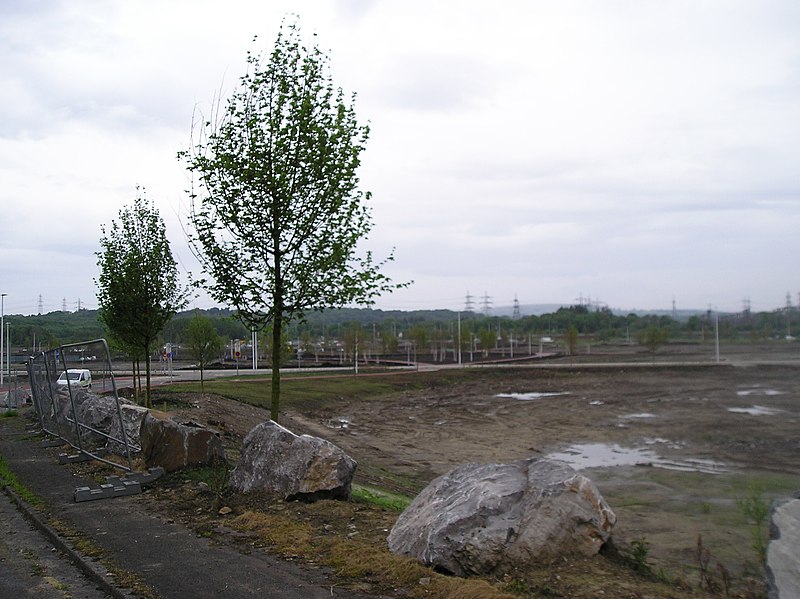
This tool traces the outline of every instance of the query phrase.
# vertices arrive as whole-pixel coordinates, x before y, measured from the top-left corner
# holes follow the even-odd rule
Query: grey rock
[[[563,555],[594,555],[609,538],[617,518],[593,483],[562,462],[532,458],[507,464],[468,464],[457,468],[431,482],[399,517],[388,538],[389,547],[392,552],[413,557],[422,563],[459,576],[506,573],[516,569],[523,569],[538,560]]]
[[[119,455],[125,455],[125,446],[122,440],[126,438],[128,447],[131,452],[136,452],[140,451],[140,438],[142,423],[149,411],[147,408],[132,404],[121,404],[120,407],[122,418],[122,429],[120,426],[120,421],[119,417],[112,419],[109,434],[115,440],[109,439],[107,443],[108,450]]]
[[[792,499],[776,505],[773,510],[771,520],[771,538],[767,551],[767,568],[770,591],[769,595],[770,599],[795,599],[800,597],[800,554],[797,550],[800,546],[800,499]]]
[[[19,388],[13,389],[2,395],[0,395],[0,407],[6,407],[12,409],[18,408],[31,402],[31,397],[30,392]]]
[[[117,411],[116,402],[113,396],[102,396],[80,390],[75,395],[76,410],[80,422],[94,430],[108,435],[112,429],[115,420],[120,420]],[[103,435],[83,428],[82,442],[92,445],[104,445],[107,439]],[[120,405],[131,405],[126,400],[120,399]],[[117,421],[117,430],[119,426]]]
[[[273,421],[269,421],[260,424],[250,431],[244,440],[239,462],[231,475],[230,486],[238,492],[267,491],[281,494],[285,499],[350,498],[352,480],[357,466],[356,462],[339,448],[326,440],[308,435],[298,436]]]

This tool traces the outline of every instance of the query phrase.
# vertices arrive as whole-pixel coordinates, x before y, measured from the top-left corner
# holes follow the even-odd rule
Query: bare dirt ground
[[[745,518],[737,501],[750,496],[768,501],[800,492],[800,349],[796,344],[728,348],[721,364],[712,364],[713,350],[706,346],[670,347],[654,357],[638,352],[626,356],[637,364],[617,364],[626,358],[624,348],[592,349],[592,353],[548,363],[548,368],[525,366],[474,369],[467,376],[442,377],[437,383],[369,400],[326,402],[322,408],[287,412],[283,424],[296,431],[317,434],[339,445],[360,463],[356,483],[377,483],[413,494],[435,477],[465,462],[506,462],[535,455],[565,457],[595,481],[619,518],[614,537],[624,543],[640,538],[650,547],[650,558],[671,575],[688,579],[696,576],[698,535],[716,563],[736,576],[757,575],[759,569],[752,545],[756,527]],[[216,397],[200,396],[184,415],[224,430],[232,442],[267,417],[265,411]],[[596,465],[600,456],[633,462],[614,466]]]

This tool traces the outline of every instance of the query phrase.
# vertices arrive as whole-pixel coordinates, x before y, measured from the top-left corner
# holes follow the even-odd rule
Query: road
[[[52,543],[41,533],[29,524],[6,494],[0,492],[0,597],[27,599],[63,599],[70,597],[77,599],[101,599],[107,596],[85,577],[77,567],[61,553],[55,549]]]

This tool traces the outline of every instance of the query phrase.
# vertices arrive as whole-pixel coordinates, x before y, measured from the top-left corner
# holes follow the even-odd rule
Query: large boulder
[[[9,390],[6,394],[0,395],[0,407],[14,408],[18,408],[26,404],[30,403],[31,399],[30,391],[19,388]]]
[[[81,390],[75,393],[75,401],[79,422],[93,430],[83,429],[82,442],[91,445],[103,445],[106,441],[106,437],[98,433],[110,434],[115,420],[117,421],[117,431],[119,428],[117,406],[114,396],[99,395]],[[120,398],[120,405],[131,405],[129,401]]]
[[[532,458],[507,464],[468,464],[457,468],[431,482],[399,517],[388,538],[389,549],[395,553],[413,557],[422,563],[459,576],[501,574],[526,567],[535,561],[562,555],[594,555],[609,538],[616,518],[593,483],[562,462]]]
[[[108,450],[114,453],[121,455],[125,455],[125,446],[122,440],[126,439],[130,451],[140,451],[140,433],[143,421],[149,411],[147,408],[133,404],[121,404],[120,408],[122,419],[122,425],[120,425],[120,417],[112,418],[109,434],[112,438],[108,440],[107,445]]]
[[[220,436],[211,430],[192,423],[180,423],[170,420],[165,414],[151,411],[144,419],[142,423],[140,437],[143,458],[147,467],[160,466],[169,472],[192,466],[211,464],[218,460],[225,461],[224,447]]]
[[[73,419],[73,405],[80,419],[80,410],[83,403],[89,398],[97,396],[88,391],[72,386],[71,388],[72,394],[70,397],[70,390],[66,387],[58,387],[53,395],[53,407],[52,416],[61,423],[67,423]]]
[[[244,440],[239,462],[231,475],[230,484],[233,489],[240,492],[267,491],[281,494],[285,499],[350,498],[352,480],[357,466],[356,462],[339,448],[326,440],[308,435],[298,436],[273,421],[269,421],[260,424],[250,431]]]

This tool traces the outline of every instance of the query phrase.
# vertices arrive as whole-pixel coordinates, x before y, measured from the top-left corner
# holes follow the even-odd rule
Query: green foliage
[[[102,337],[104,333],[102,327],[97,318],[97,311],[82,309],[76,312],[57,311],[46,314],[24,316],[16,315],[10,316],[6,314],[6,320],[9,324],[10,340],[12,351],[14,347],[25,348],[26,355],[32,355],[40,348],[45,351],[54,348],[60,344],[85,341]],[[35,340],[36,347],[32,347]]]
[[[201,390],[204,390],[204,370],[207,365],[219,356],[220,351],[223,345],[223,340],[217,333],[211,320],[201,315],[197,315],[190,322],[188,327],[187,336],[189,350],[198,362],[201,376]]]
[[[351,495],[354,500],[375,505],[395,511],[401,512],[407,508],[411,502],[410,498],[374,488],[356,485],[353,485]]]
[[[650,544],[643,538],[632,540],[628,547],[621,549],[620,553],[631,568],[638,573],[648,575],[652,575],[652,568],[648,561],[650,553]]]
[[[208,487],[209,491],[221,498],[226,491],[231,471],[230,467],[226,461],[222,459],[216,458],[210,465],[202,466],[198,466],[178,471],[172,476],[185,480],[190,480],[196,483],[201,482],[205,483]]]
[[[0,455],[0,485],[6,486],[10,488],[22,499],[29,504],[34,506],[39,507],[43,504],[42,500],[26,487],[20,483],[10,468],[4,457]]]
[[[767,526],[770,513],[770,504],[765,497],[765,486],[757,481],[751,481],[748,485],[747,495],[737,498],[736,502],[742,514],[751,526],[752,548],[759,564],[764,564],[766,560],[768,542],[767,535]]]
[[[478,340],[484,356],[488,357],[490,350],[496,345],[496,334],[494,329],[489,327],[481,329],[478,333]]]
[[[568,355],[573,355],[576,351],[578,343],[578,332],[577,328],[573,325],[569,325],[564,338],[566,350]]]
[[[13,409],[9,409],[4,411],[0,412],[0,418],[9,418],[16,417],[18,416],[18,412]]]
[[[103,225],[100,243],[102,251],[97,253],[100,276],[96,282],[98,289],[99,318],[105,327],[114,345],[123,348],[133,357],[146,359],[146,389],[145,401],[149,408],[150,378],[150,355],[159,333],[174,314],[185,305],[187,292],[179,286],[176,264],[169,246],[163,221],[153,203],[147,201],[137,187],[137,196],[132,206],[123,208],[119,213],[119,221],[113,221],[109,230]]]
[[[204,283],[214,299],[236,307],[238,317],[251,330],[260,330],[270,323],[273,328],[273,369],[277,372],[281,362],[280,347],[284,324],[294,318],[302,320],[306,312],[353,304],[369,304],[379,293],[395,288],[368,251],[362,258],[356,254],[357,243],[369,233],[373,223],[365,202],[370,195],[359,190],[357,172],[370,129],[357,122],[353,104],[345,101],[343,92],[333,87],[328,70],[328,58],[317,46],[304,47],[296,24],[281,27],[273,51],[267,55],[247,55],[248,72],[240,78],[240,86],[219,110],[219,118],[196,124],[192,149],[179,154],[195,177],[191,193],[191,241],[206,273],[212,277]],[[278,420],[281,377],[274,376],[272,386],[271,416]]]
[[[638,343],[645,346],[651,353],[655,353],[661,345],[665,344],[669,337],[669,331],[666,327],[649,326],[648,328],[640,332],[636,339]]]

